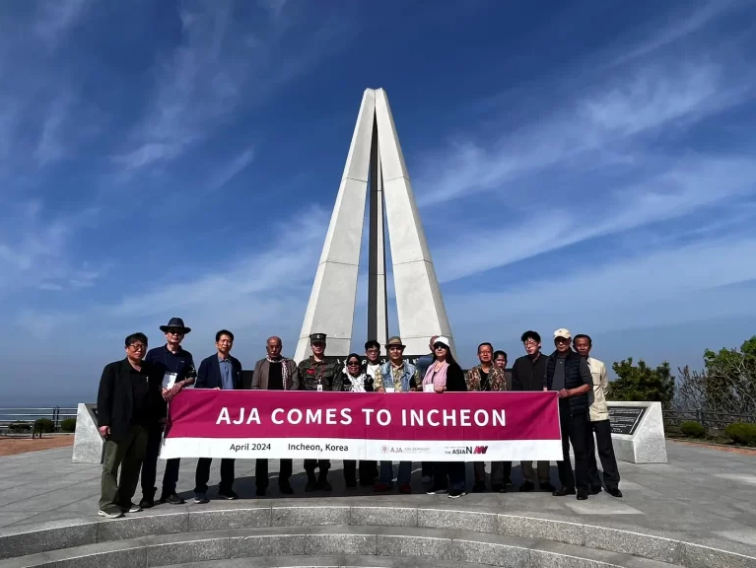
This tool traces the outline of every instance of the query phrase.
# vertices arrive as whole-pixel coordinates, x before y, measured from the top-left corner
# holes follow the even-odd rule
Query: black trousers
[[[221,465],[220,469],[221,475],[221,481],[219,485],[219,493],[226,493],[231,492],[235,477],[235,459],[221,459]],[[195,493],[206,493],[208,488],[207,483],[209,479],[212,458],[199,458],[195,476]]]
[[[357,478],[357,472],[359,469],[359,476],[360,482],[364,485],[369,485],[373,483],[375,479],[377,470],[375,461],[359,461],[359,467],[356,460],[344,460],[343,463],[344,466],[343,471],[344,478],[346,482],[356,482]]]
[[[446,489],[450,483],[452,490],[464,490],[466,482],[466,474],[465,476],[466,464],[463,462],[433,462],[433,487],[436,489]]]
[[[319,473],[323,476],[327,474],[329,470],[331,465],[329,460],[325,460],[306,459],[304,462],[304,466],[305,472],[309,475],[314,475],[314,470],[319,467]]]
[[[162,428],[151,428],[148,434],[147,449],[141,472],[141,485],[143,498],[153,499],[156,491],[155,483],[156,479],[156,472],[162,438]],[[179,474],[180,462],[180,458],[176,458],[167,460],[162,484],[162,495],[166,496],[175,493]]]
[[[562,486],[568,489],[588,489],[588,453],[587,449],[590,426],[588,411],[575,415],[571,414],[568,400],[563,398],[560,402],[560,420],[563,454],[563,461],[557,463],[559,478]],[[571,442],[575,457],[575,469],[574,476],[569,452]]]
[[[424,477],[428,476],[429,477],[433,477],[434,473],[434,462],[421,462],[421,475]]]
[[[255,480],[257,489],[266,490],[269,484],[268,467],[268,459],[257,459],[255,466]],[[290,459],[281,459],[279,465],[279,471],[278,482],[279,486],[285,482],[289,482],[293,472],[293,461]]]
[[[590,487],[599,489],[602,485],[596,462],[596,446],[598,449],[599,457],[602,465],[603,475],[603,484],[608,489],[617,489],[620,481],[620,476],[614,451],[612,442],[610,421],[608,419],[600,421],[590,422],[590,428],[588,434],[588,471]],[[595,445],[593,435],[594,431],[596,436]]]
[[[503,485],[511,482],[512,461],[507,462],[491,462],[491,472],[490,477],[492,486]],[[480,482],[485,483],[486,479],[484,462],[474,462],[473,467],[474,475],[476,483]]]

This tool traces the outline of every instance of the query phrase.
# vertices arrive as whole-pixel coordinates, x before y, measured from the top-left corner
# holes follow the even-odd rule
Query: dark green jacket
[[[300,390],[311,390],[316,391],[318,384],[322,384],[322,391],[328,391],[332,390],[334,380],[340,371],[340,367],[336,361],[330,361],[324,360],[317,363],[312,356],[298,364],[298,370],[300,382],[299,386]]]

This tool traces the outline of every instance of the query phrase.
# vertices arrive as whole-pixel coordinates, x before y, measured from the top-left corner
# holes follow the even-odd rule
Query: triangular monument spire
[[[294,358],[299,361],[309,356],[309,334],[319,332],[327,333],[328,354],[346,356],[351,350],[352,334],[367,188],[370,181],[370,208],[368,308],[368,330],[364,339],[376,339],[384,346],[388,335],[384,218],[388,226],[399,328],[399,334],[406,345],[405,355],[420,355],[428,352],[428,341],[431,335],[444,335],[450,338],[454,352],[451,330],[386,94],[383,89],[367,89],[364,93],[343,175],[317,270]]]

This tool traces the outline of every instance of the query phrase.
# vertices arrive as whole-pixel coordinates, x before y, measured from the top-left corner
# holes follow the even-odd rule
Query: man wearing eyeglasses
[[[149,432],[165,414],[165,403],[161,395],[162,372],[143,360],[147,347],[147,336],[142,333],[133,333],[125,339],[126,358],[109,364],[103,370],[98,392],[98,429],[105,442],[99,509],[99,515],[110,519],[121,517],[124,512],[133,513],[141,511],[141,507],[131,502],[139,480],[139,472],[146,453]]]
[[[529,330],[521,335],[521,340],[526,351],[526,355],[516,359],[512,369],[512,391],[542,391],[546,367],[546,357],[541,352],[541,338],[537,331]],[[550,482],[550,462],[540,460],[537,464],[537,476],[541,491],[552,492],[556,489]],[[521,462],[521,470],[525,480],[518,490],[522,492],[529,492],[535,489],[536,472],[533,472],[533,462]]]
[[[152,349],[146,355],[145,360],[157,367],[163,372],[162,386],[163,398],[168,402],[184,388],[193,384],[197,374],[191,353],[183,349],[181,342],[191,329],[185,326],[182,318],[171,318],[167,325],[159,326],[166,336],[166,345]],[[150,432],[146,456],[142,469],[141,484],[143,496],[139,505],[143,508],[151,508],[154,504],[156,472],[162,437],[161,427],[155,427]],[[160,502],[175,505],[180,505],[186,503],[176,492],[181,458],[167,459],[163,481]]]

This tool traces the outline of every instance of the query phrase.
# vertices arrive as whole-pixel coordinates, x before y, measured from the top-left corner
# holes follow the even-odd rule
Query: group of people
[[[609,381],[604,363],[591,357],[592,340],[587,334],[572,336],[568,329],[554,331],[555,352],[548,356],[541,353],[541,336],[529,330],[520,337],[527,354],[517,359],[507,377],[507,354],[486,342],[478,345],[478,364],[465,373],[453,357],[447,336],[430,337],[429,352],[414,364],[404,359],[404,345],[399,337],[391,337],[386,344],[387,361],[381,363],[381,344],[373,339],[365,343],[365,354],[350,353],[343,366],[325,357],[326,334],[310,334],[311,356],[298,363],[282,355],[282,340],[274,335],[266,341],[266,356],[255,364],[251,385],[244,385],[241,362],[230,354],[234,340],[233,332],[221,330],[215,334],[216,352],[202,361],[197,370],[192,355],[180,345],[190,331],[181,318],[173,318],[161,328],[167,343],[148,351],[148,339],[141,331],[125,338],[126,358],[104,366],[98,393],[98,428],[105,441],[99,515],[112,519],[155,506],[156,472],[168,402],[185,388],[235,390],[246,388],[265,390],[299,390],[390,393],[418,391],[529,391],[552,390],[558,392],[563,458],[557,465],[560,490],[551,485],[550,462],[520,462],[524,480],[518,491],[546,491],[558,496],[576,495],[581,501],[602,491],[602,484],[613,497],[622,497],[618,486],[620,479],[613,448],[605,393]],[[427,494],[445,494],[454,499],[466,495],[466,466],[463,462],[422,463],[422,477]],[[394,470],[392,462],[344,461],[343,471],[346,487],[373,486],[376,493],[393,490]],[[330,460],[305,460],[306,492],[332,490],[328,477]],[[159,502],[178,505],[186,502],[176,491],[181,459],[167,459]],[[221,459],[218,498],[230,500],[239,498],[234,491],[235,460]],[[195,473],[194,503],[206,503],[212,458],[200,458]],[[511,484],[512,462],[492,462],[490,477],[490,490],[505,493]],[[292,459],[280,459],[278,490],[285,495],[294,493],[290,480],[293,472]],[[265,496],[268,485],[268,459],[255,460],[256,496]],[[396,478],[399,493],[411,493],[411,462],[399,462]],[[474,462],[473,492],[487,492],[485,462]],[[131,502],[141,477],[142,500],[137,504]],[[604,474],[600,478],[595,456],[597,447]],[[570,444],[575,456],[574,472],[570,457]]]

